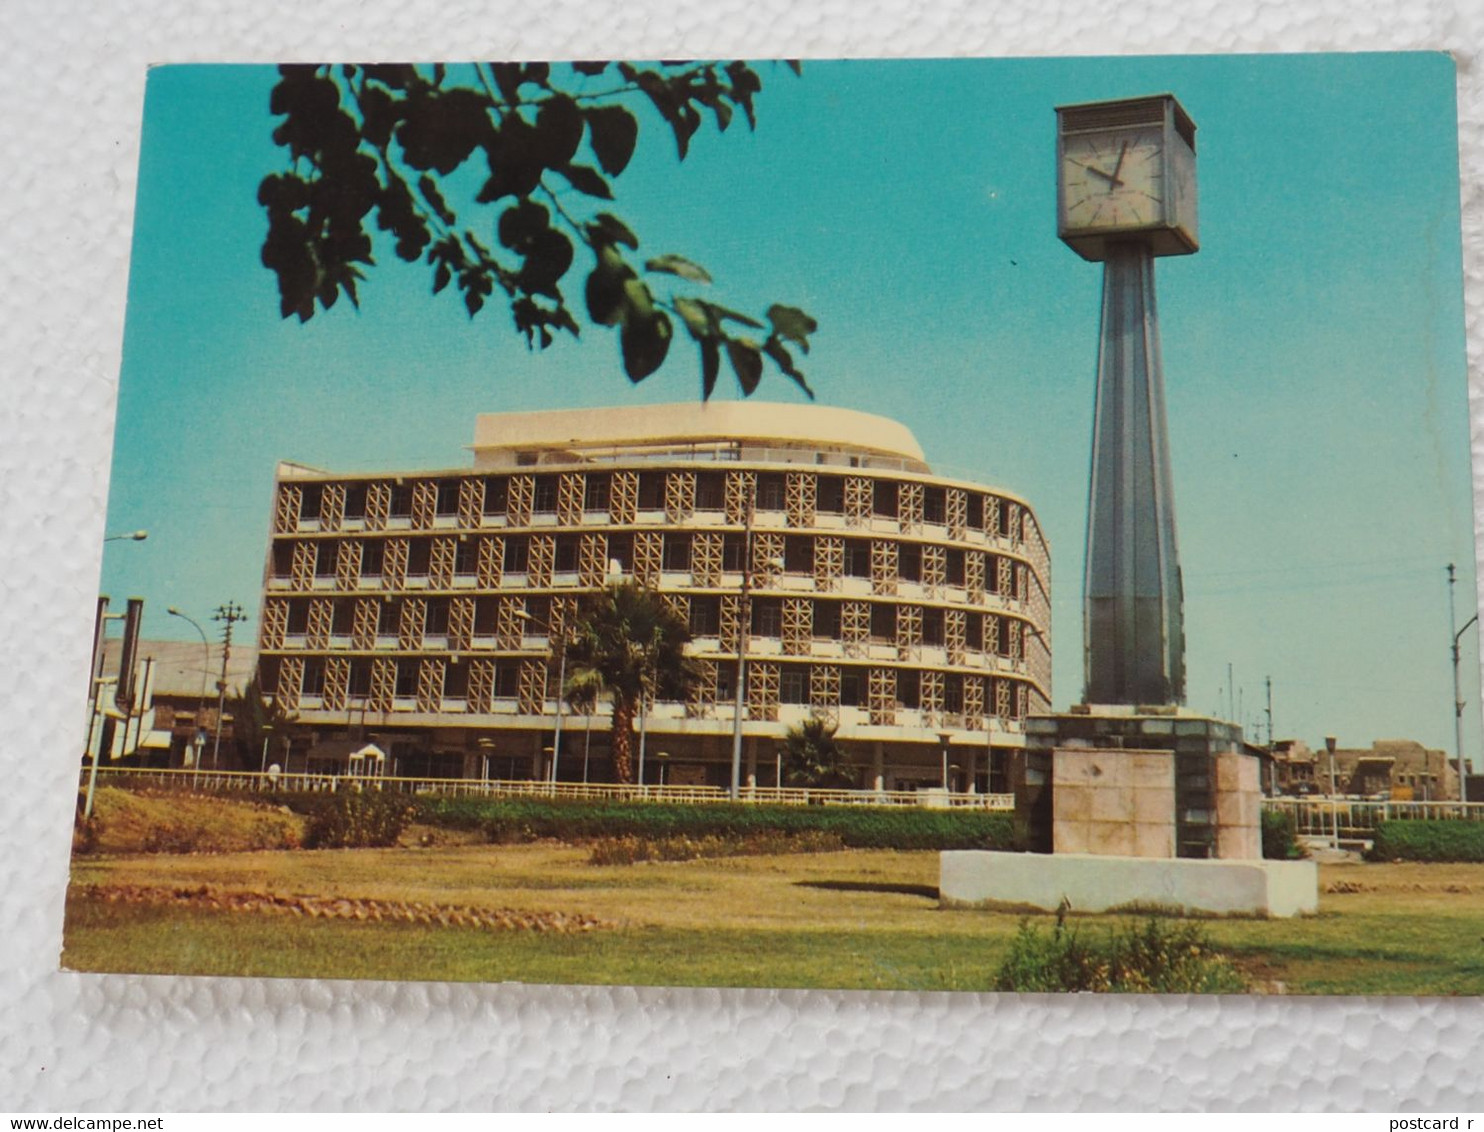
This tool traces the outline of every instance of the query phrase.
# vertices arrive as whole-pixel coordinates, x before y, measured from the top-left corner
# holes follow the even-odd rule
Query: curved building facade
[[[687,703],[655,703],[644,716],[645,781],[725,786],[730,778],[739,643],[745,656],[744,781],[775,785],[777,748],[789,726],[816,715],[835,722],[861,788],[906,789],[942,786],[945,761],[951,790],[1000,790],[1004,754],[1023,745],[1022,719],[1050,708],[1049,560],[1046,542],[1029,503],[1011,492],[935,475],[908,429],[884,418],[826,407],[735,403],[480,416],[470,469],[342,476],[289,464],[279,466],[259,640],[262,685],[314,735],[299,740],[288,769],[343,770],[347,750],[369,738],[391,754],[394,773],[448,777],[541,778],[550,776],[557,710],[558,660],[552,647],[583,597],[621,574],[659,592],[689,623],[704,679]],[[565,706],[556,777],[608,781],[608,716],[574,716]]]

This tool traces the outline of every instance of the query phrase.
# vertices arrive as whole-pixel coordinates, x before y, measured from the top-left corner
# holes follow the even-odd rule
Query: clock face
[[[1161,129],[1157,127],[1113,132],[1069,135],[1064,139],[1061,175],[1065,225],[1069,229],[1102,231],[1140,228],[1163,222],[1166,215],[1164,199],[1164,159]]]

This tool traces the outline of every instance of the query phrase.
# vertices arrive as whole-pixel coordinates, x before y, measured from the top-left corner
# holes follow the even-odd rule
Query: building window
[[[665,474],[658,472],[644,472],[640,474],[637,506],[639,511],[657,511],[663,508],[664,500]]]
[[[372,660],[363,658],[351,660],[349,668],[348,685],[348,693],[351,697],[364,698],[370,694],[371,682]]]
[[[873,490],[873,515],[894,519],[897,515],[898,499],[898,484],[892,481],[876,481]]]
[[[670,532],[665,535],[663,550],[663,570],[674,572],[684,572],[690,570],[691,548],[691,535],[675,532]]]
[[[921,547],[917,544],[904,542],[898,548],[898,576],[901,581],[921,582]]]
[[[437,482],[436,509],[437,514],[447,516],[458,514],[459,506],[459,481],[454,479],[444,479]]]
[[[757,486],[757,509],[767,511],[783,511],[785,506],[785,483],[783,475],[763,473],[758,475]]]
[[[301,686],[301,694],[308,696],[319,696],[323,694],[324,682],[324,662],[322,658],[316,657],[308,657],[305,661]]]
[[[897,700],[905,709],[917,709],[920,705],[920,675],[917,670],[903,669],[897,673],[897,687],[896,694]]]
[[[557,478],[552,476],[539,476],[535,478],[532,509],[533,513],[546,514],[552,514],[556,512],[557,494]]]
[[[832,601],[819,601],[814,604],[814,636],[821,639],[839,641],[841,633],[841,618],[840,603]]]
[[[396,678],[394,695],[399,698],[412,698],[417,695],[420,666],[420,660],[404,659],[396,662]]]
[[[790,704],[806,704],[808,700],[808,683],[806,670],[802,668],[786,668],[781,672],[779,694],[781,703]]]
[[[842,514],[844,509],[844,488],[842,479],[835,476],[820,476],[817,484],[816,503],[816,511],[829,514]]]
[[[841,676],[841,683],[840,702],[842,706],[858,707],[862,704],[861,691],[862,679],[856,671],[850,670],[844,670]]]
[[[722,570],[728,572],[740,572],[743,568],[744,537],[742,535],[728,534],[723,537],[722,562]]]
[[[573,573],[578,570],[579,548],[579,537],[570,535],[556,537],[554,559],[554,571],[560,573]]]
[[[706,511],[721,511],[724,506],[724,476],[716,474],[701,473],[697,476],[695,502],[696,509]]]
[[[505,516],[508,508],[508,480],[505,476],[486,480],[483,514],[487,516]]]
[[[455,574],[469,576],[477,574],[479,545],[475,538],[461,537],[456,545],[455,564]]]
[[[861,540],[848,540],[845,545],[844,574],[850,577],[868,579],[872,577],[871,550],[869,542]]]
[[[877,642],[894,642],[896,637],[896,607],[892,605],[883,603],[872,604],[871,611],[871,638]]]
[[[714,637],[719,635],[719,613],[720,601],[719,597],[698,595],[691,597],[689,623],[690,631],[694,637]]]
[[[390,515],[394,517],[403,518],[409,517],[411,513],[412,491],[412,485],[404,481],[392,485],[391,492]]]
[[[508,573],[524,574],[528,569],[529,545],[527,538],[522,537],[507,537],[505,541],[504,554],[504,570]]]
[[[363,519],[365,514],[366,486],[364,482],[347,484],[344,515],[348,519]]]
[[[584,510],[590,512],[607,512],[610,505],[610,492],[611,478],[607,475],[590,473],[585,476],[583,506]]]
[[[296,600],[288,602],[288,612],[286,630],[287,634],[291,636],[303,635],[307,632],[308,614],[308,601]]]
[[[923,506],[924,510],[923,515],[925,521],[938,524],[944,523],[946,519],[946,491],[942,488],[928,487],[924,489]]]
[[[940,646],[944,644],[944,611],[940,608],[929,607],[924,610],[922,624],[922,640],[925,645]]]
[[[361,577],[377,577],[382,574],[384,560],[385,544],[381,539],[370,539],[364,544],[361,562]]]
[[[781,601],[774,599],[761,599],[754,601],[752,608],[752,634],[756,636],[777,638],[781,636]]]

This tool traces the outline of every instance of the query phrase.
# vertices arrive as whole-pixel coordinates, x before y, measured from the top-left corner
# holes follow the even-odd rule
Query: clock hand
[[[1115,186],[1123,183],[1117,179],[1125,159],[1128,147],[1128,142],[1126,138],[1122,143],[1117,161],[1113,170],[1110,180]]]
[[[1120,187],[1124,184],[1115,174],[1111,174],[1090,165],[1082,165],[1088,172],[1108,182],[1111,190]]]

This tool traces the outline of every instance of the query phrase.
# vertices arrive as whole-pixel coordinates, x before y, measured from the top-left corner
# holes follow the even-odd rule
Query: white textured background
[[[0,1110],[761,1108],[1484,1109],[1484,1002],[1461,1000],[1088,1000],[946,995],[686,991],[77,976],[57,973],[77,731],[97,574],[121,337],[145,65],[200,60],[1061,54],[1443,49],[1458,60],[1475,461],[1484,449],[1484,385],[1478,376],[1484,296],[1484,5],[1478,0],[1118,0],[992,0],[796,3],[786,0],[435,3],[430,0],[337,0],[333,3],[5,0],[0,10],[0,718]]]

